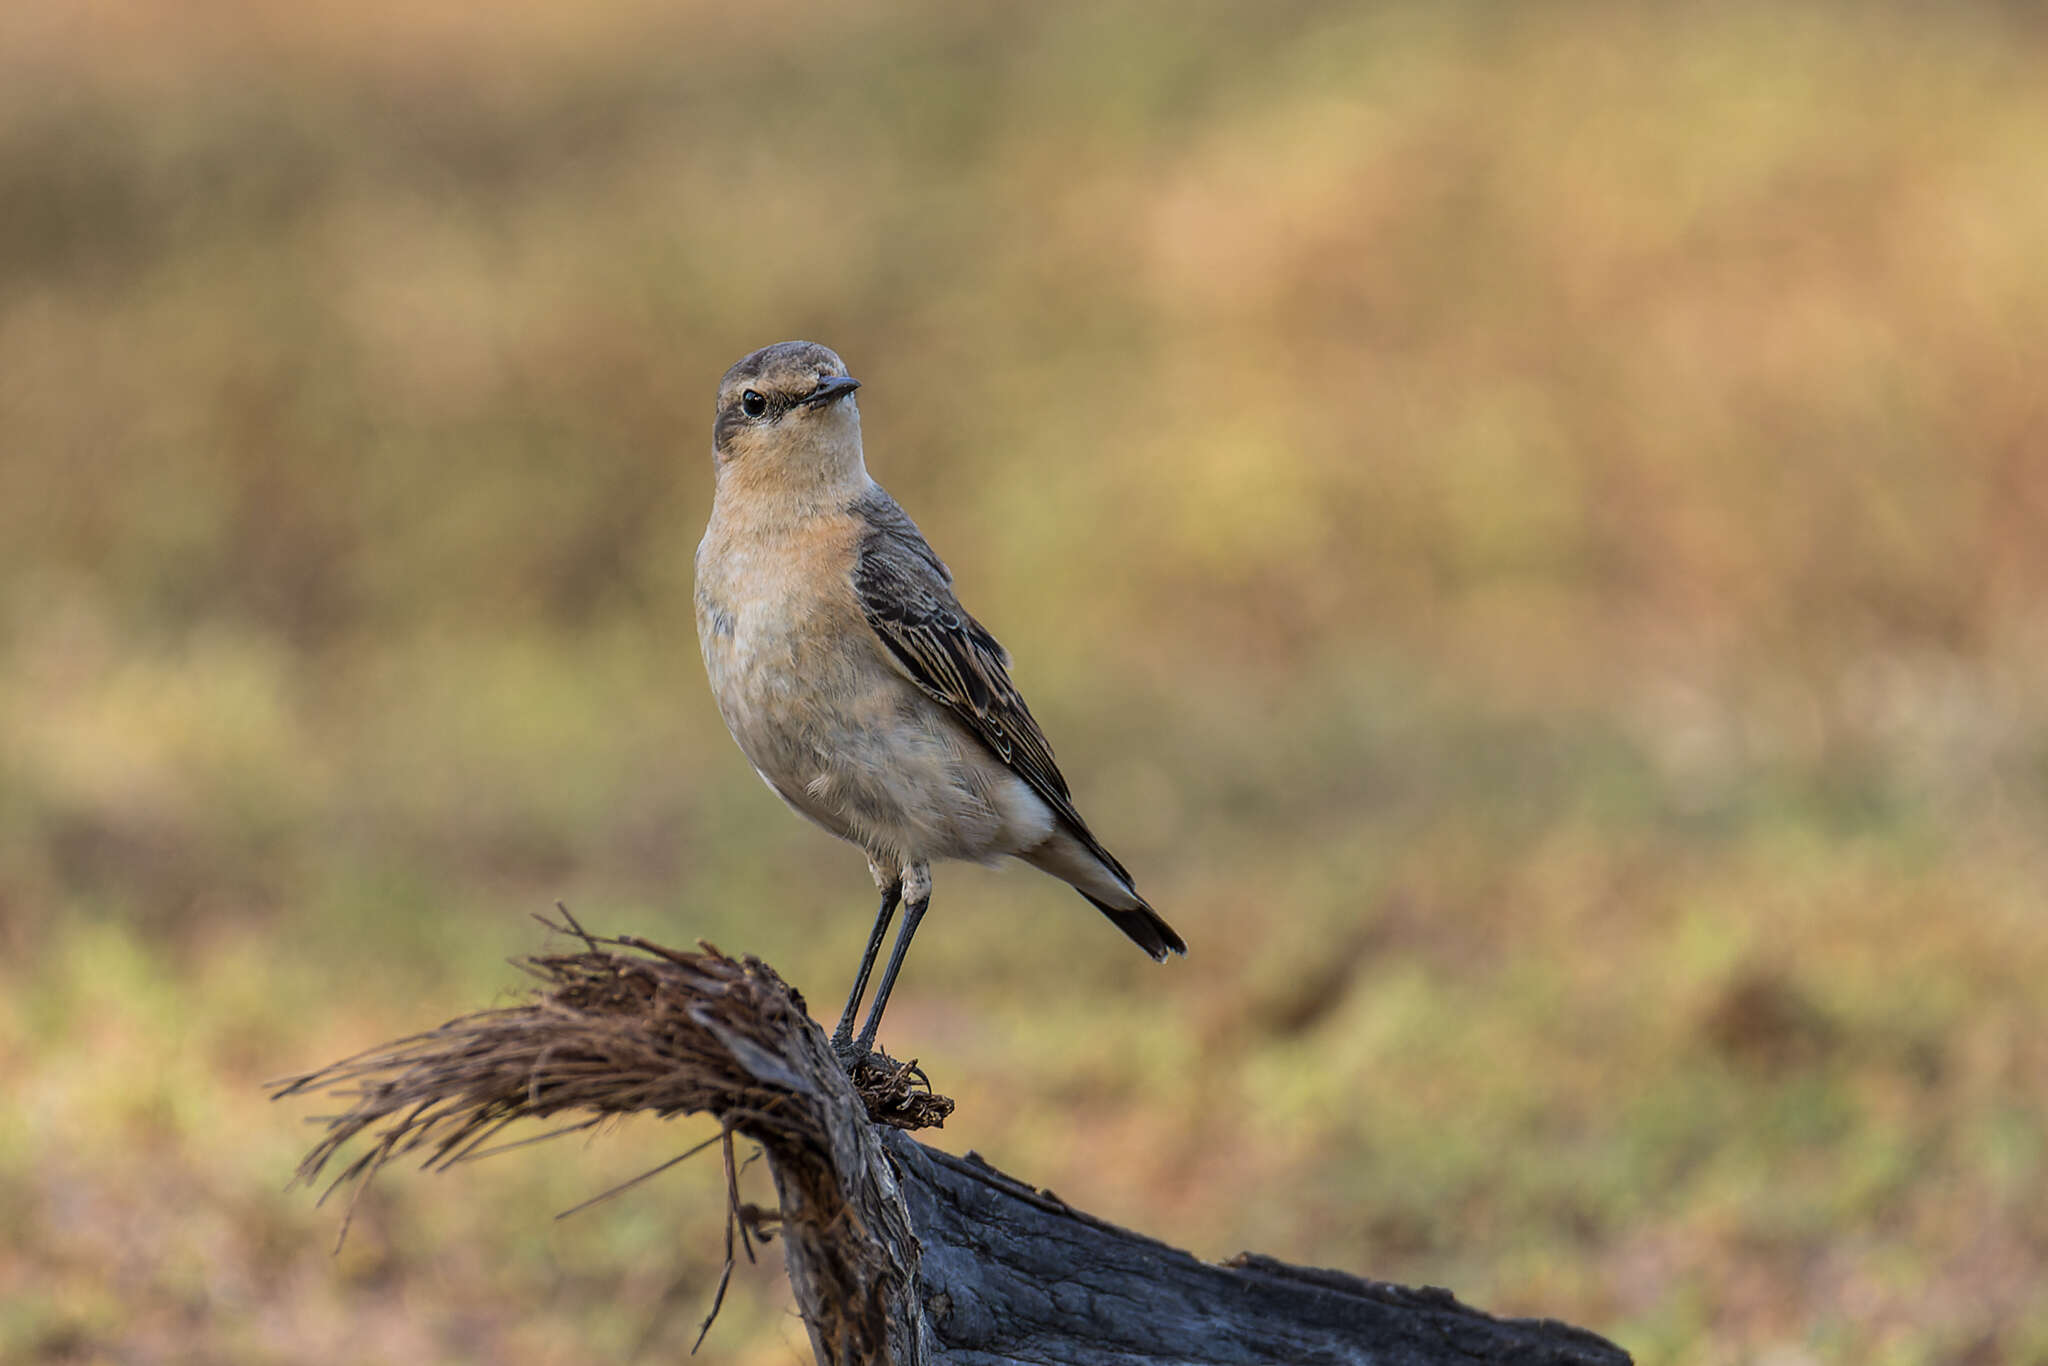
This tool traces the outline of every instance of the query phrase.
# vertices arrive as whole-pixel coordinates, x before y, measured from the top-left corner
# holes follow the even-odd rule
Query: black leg
[[[928,881],[923,889],[924,895],[906,903],[903,921],[878,987],[874,1001],[859,1037],[852,1050],[852,1058],[857,1061],[868,1056],[872,1051],[883,1013],[913,936],[929,905],[930,894]]]
[[[872,969],[902,893],[902,882],[899,877],[883,889],[880,907],[849,998],[832,1037],[835,1048],[844,1051],[851,1044],[856,1017],[867,987]]]

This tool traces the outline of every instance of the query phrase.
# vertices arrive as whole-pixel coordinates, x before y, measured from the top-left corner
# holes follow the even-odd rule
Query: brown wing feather
[[[1010,656],[997,640],[960,605],[951,587],[951,575],[904,511],[877,487],[851,508],[867,525],[854,573],[854,584],[865,618],[920,690],[957,716],[1044,800],[1079,839],[1128,886],[1129,873],[1094,837],[1075,807],[1050,746],[1008,674]]]

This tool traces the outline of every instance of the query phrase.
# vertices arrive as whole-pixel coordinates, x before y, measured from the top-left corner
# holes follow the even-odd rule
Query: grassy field
[[[680,1356],[707,1306],[721,1251],[715,1158],[562,1222],[551,1215],[705,1136],[703,1124],[651,1125],[374,1186],[336,1257],[337,1212],[283,1186],[312,1132],[261,1083],[517,993],[555,898],[597,929],[761,954],[829,1012],[843,993],[871,912],[860,856],[787,815],[746,768],[711,708],[689,620],[691,558],[709,501],[710,393],[731,359],[788,336],[831,344],[860,376],[871,469],[916,515],[1017,667],[1096,827],[1193,947],[1158,969],[1050,880],[947,866],[884,1036],[961,1103],[940,1141],[1211,1258],[1248,1248],[1586,1323],[1653,1363],[2048,1363],[2048,81],[2048,29],[2027,6],[1229,5],[541,5],[13,2],[0,13],[0,1089],[0,1361],[133,1363],[580,1362]],[[751,1364],[809,1359],[774,1263],[743,1271],[700,1359]]]

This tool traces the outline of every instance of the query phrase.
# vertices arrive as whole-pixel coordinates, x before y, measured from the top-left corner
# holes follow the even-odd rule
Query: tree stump
[[[1629,1356],[1593,1333],[1548,1320],[1499,1320],[1462,1304],[1447,1290],[1390,1285],[1246,1253],[1217,1265],[1092,1217],[985,1164],[920,1145],[905,1131],[938,1123],[951,1109],[915,1069],[872,1060],[849,1079],[798,995],[761,961],[588,935],[570,921],[583,949],[524,961],[542,985],[527,1005],[483,1012],[276,1085],[276,1098],[327,1090],[351,1100],[298,1169],[309,1184],[358,1136],[371,1141],[327,1186],[360,1189],[388,1160],[423,1152],[431,1169],[479,1154],[508,1123],[568,1113],[579,1117],[557,1132],[575,1132],[622,1113],[710,1113],[722,1122],[730,1203],[727,1243],[770,1221],[779,1225],[788,1273],[819,1362],[831,1366],[1027,1363],[1098,1366],[1144,1363],[1437,1366],[1500,1362],[1617,1366]],[[768,1156],[781,1210],[776,1216],[741,1207],[732,1174],[732,1135],[756,1140]]]

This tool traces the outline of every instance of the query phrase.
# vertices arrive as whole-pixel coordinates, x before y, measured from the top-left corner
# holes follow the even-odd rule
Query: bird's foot
[[[830,1041],[834,1053],[842,1067],[850,1074],[854,1073],[867,1058],[874,1055],[870,1050],[858,1044],[854,1039],[850,1031],[834,1033]]]
[[[842,1068],[858,1085],[866,1078],[880,1079],[892,1076],[904,1070],[906,1065],[897,1061],[878,1048],[858,1040],[835,1037],[832,1041],[833,1051]],[[907,1066],[915,1072],[916,1066],[914,1061]]]

